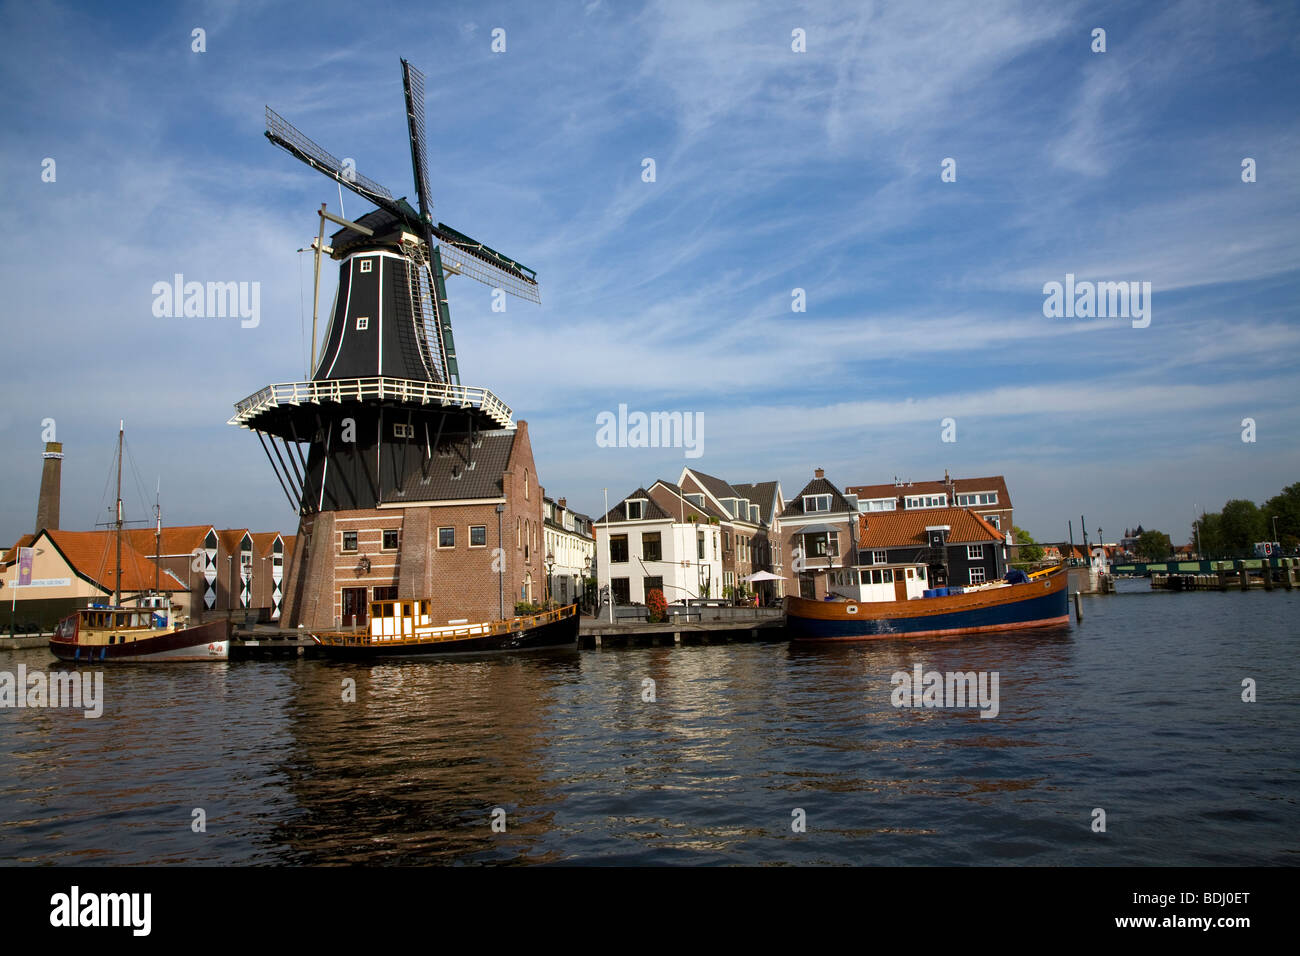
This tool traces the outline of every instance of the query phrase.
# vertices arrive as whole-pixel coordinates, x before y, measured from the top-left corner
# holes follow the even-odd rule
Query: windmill
[[[321,233],[315,244],[317,259],[325,252],[339,262],[339,281],[329,323],[317,355],[314,314],[310,381],[271,385],[238,403],[230,423],[255,431],[292,506],[302,515],[323,511],[372,508],[418,500],[420,482],[428,483],[435,459],[450,437],[469,434],[468,448],[479,447],[472,437],[482,429],[512,429],[511,410],[487,389],[461,385],[445,285],[446,275],[463,275],[539,304],[536,272],[442,222],[434,223],[428,185],[423,75],[404,58],[401,62],[410,151],[418,209],[319,146],[273,110],[266,108],[266,137],[273,143],[377,207],[354,221],[320,210]],[[326,218],[342,227],[323,243]],[[472,470],[474,461],[466,459],[455,466]]]

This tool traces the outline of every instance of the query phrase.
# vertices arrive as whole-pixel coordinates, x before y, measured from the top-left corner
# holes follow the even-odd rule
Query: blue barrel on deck
[[[949,593],[949,588],[945,587],[935,588],[935,596],[938,597],[947,596]]]

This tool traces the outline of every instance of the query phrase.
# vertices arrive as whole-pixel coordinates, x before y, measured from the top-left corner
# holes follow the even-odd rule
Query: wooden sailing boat
[[[125,607],[122,603],[122,547],[123,509],[121,486],[124,425],[120,422],[117,464],[116,539],[115,587],[112,605],[92,604],[61,621],[49,643],[50,650],[58,659],[72,662],[117,663],[228,660],[231,627],[228,621],[219,620],[191,627],[182,627],[176,620],[176,608],[160,589],[161,509],[156,509],[156,547],[154,588],[152,594],[138,596],[135,607]]]

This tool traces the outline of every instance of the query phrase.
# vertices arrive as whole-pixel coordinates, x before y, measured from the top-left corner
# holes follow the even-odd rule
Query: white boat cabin
[[[889,565],[858,566],[830,570],[828,577],[828,592],[837,596],[860,602],[889,602],[922,598],[929,585],[924,564],[895,564]]]
[[[370,639],[372,643],[395,641],[410,642],[479,636],[492,633],[492,626],[488,623],[471,623],[466,620],[453,620],[444,625],[434,625],[430,613],[432,602],[428,600],[371,602]]]

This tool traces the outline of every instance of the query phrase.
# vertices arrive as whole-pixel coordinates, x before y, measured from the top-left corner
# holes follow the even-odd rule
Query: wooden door
[[[894,571],[894,582],[895,600],[899,601],[903,601],[907,600],[906,581],[904,575],[904,570],[897,567]]]
[[[358,588],[342,588],[342,625],[351,627],[354,623],[359,627],[367,624],[367,604],[366,600],[367,588],[362,587]]]

